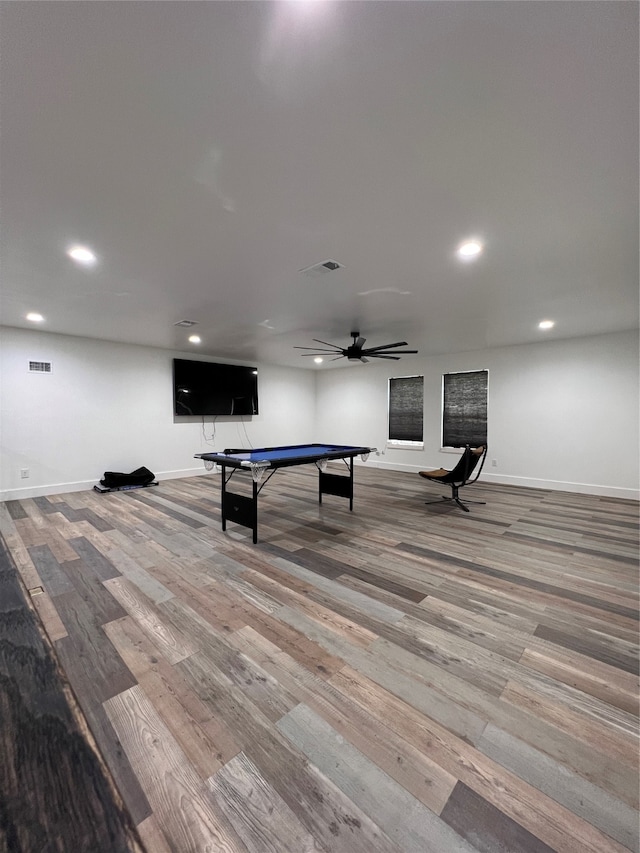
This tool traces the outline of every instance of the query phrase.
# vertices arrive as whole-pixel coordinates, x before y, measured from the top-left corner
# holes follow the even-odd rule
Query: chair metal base
[[[441,500],[448,501],[454,502],[462,509],[466,512],[470,512],[470,511],[466,504],[473,504],[486,505],[486,502],[482,501],[472,500],[466,500],[466,502],[461,501],[457,495],[455,497],[447,496],[441,496]],[[425,504],[441,503],[440,500],[433,500],[431,501],[426,501]]]

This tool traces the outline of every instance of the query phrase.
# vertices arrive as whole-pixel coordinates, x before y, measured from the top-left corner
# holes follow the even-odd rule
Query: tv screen
[[[258,414],[258,369],[254,367],[179,359],[173,359],[174,415],[191,416],[214,415],[249,415]]]

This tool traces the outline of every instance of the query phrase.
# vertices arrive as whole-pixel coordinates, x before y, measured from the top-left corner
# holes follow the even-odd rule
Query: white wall
[[[203,473],[194,453],[231,446],[260,446],[317,441],[375,446],[386,452],[366,463],[412,472],[431,467],[450,467],[457,457],[440,450],[441,382],[442,372],[488,368],[489,372],[489,458],[482,478],[506,483],[637,498],[639,470],[639,398],[638,335],[631,332],[426,358],[418,356],[388,365],[367,364],[327,371],[259,365],[260,415],[245,419],[217,418],[214,442],[212,419],[205,419],[205,441],[201,418],[175,419],[172,413],[172,357],[195,355],[25,330],[0,328],[0,500],[88,488],[107,470],[129,471],[144,464],[161,478]],[[425,450],[395,450],[387,447],[387,377],[422,373],[425,378]],[[31,359],[53,362],[52,375],[28,374],[27,362]],[[29,480],[19,478],[22,467],[30,470]]]
[[[315,429],[315,373],[302,369],[259,365],[259,415],[240,419],[218,417],[215,423],[215,440],[210,439],[214,431],[213,418],[205,418],[204,437],[202,418],[173,418],[172,359],[176,357],[196,358],[193,352],[183,353],[2,327],[0,331],[0,500],[47,494],[88,488],[97,482],[105,470],[127,472],[144,465],[161,479],[204,472],[202,461],[193,459],[195,453],[234,447],[305,443],[313,440]],[[52,361],[51,375],[28,374],[28,360]],[[29,479],[20,479],[20,469],[29,468]]]
[[[318,375],[316,440],[376,446],[384,455],[370,457],[369,464],[409,471],[451,466],[458,457],[440,449],[441,427],[441,385],[443,372],[489,369],[489,396],[488,457],[482,479],[528,486],[633,498],[639,497],[639,390],[638,335],[635,331],[607,335],[440,356],[404,358],[396,363],[357,365],[348,369],[323,372]],[[425,399],[424,450],[394,449],[386,446],[388,377],[423,374]]]

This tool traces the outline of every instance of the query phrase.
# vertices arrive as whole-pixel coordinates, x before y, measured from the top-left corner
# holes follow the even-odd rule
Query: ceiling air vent
[[[344,268],[344,265],[334,260],[330,259],[325,261],[300,270],[298,271],[310,277],[315,277]]]
[[[174,326],[181,327],[189,328],[195,325],[197,325],[197,321],[193,321],[185,319],[174,324]]]
[[[52,371],[52,363],[48,361],[40,361],[30,360],[28,363],[28,370],[33,373],[50,374]]]

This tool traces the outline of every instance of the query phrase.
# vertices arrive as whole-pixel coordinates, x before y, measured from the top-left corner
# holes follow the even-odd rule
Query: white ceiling
[[[26,312],[40,311],[47,331],[185,350],[188,331],[173,325],[183,319],[195,320],[202,342],[194,354],[313,367],[294,347],[319,338],[347,346],[351,329],[359,330],[371,346],[402,340],[425,355],[636,328],[638,324],[638,4],[634,2],[303,2],[6,2],[2,3],[0,117],[1,121],[2,323],[27,328]],[[461,264],[454,255],[458,241],[472,234],[485,242],[485,254],[474,264]],[[101,259],[93,269],[79,268],[64,253],[70,243],[88,244]],[[345,268],[314,279],[298,271],[330,258]],[[536,324],[547,317],[556,320],[555,329],[541,334]]]

